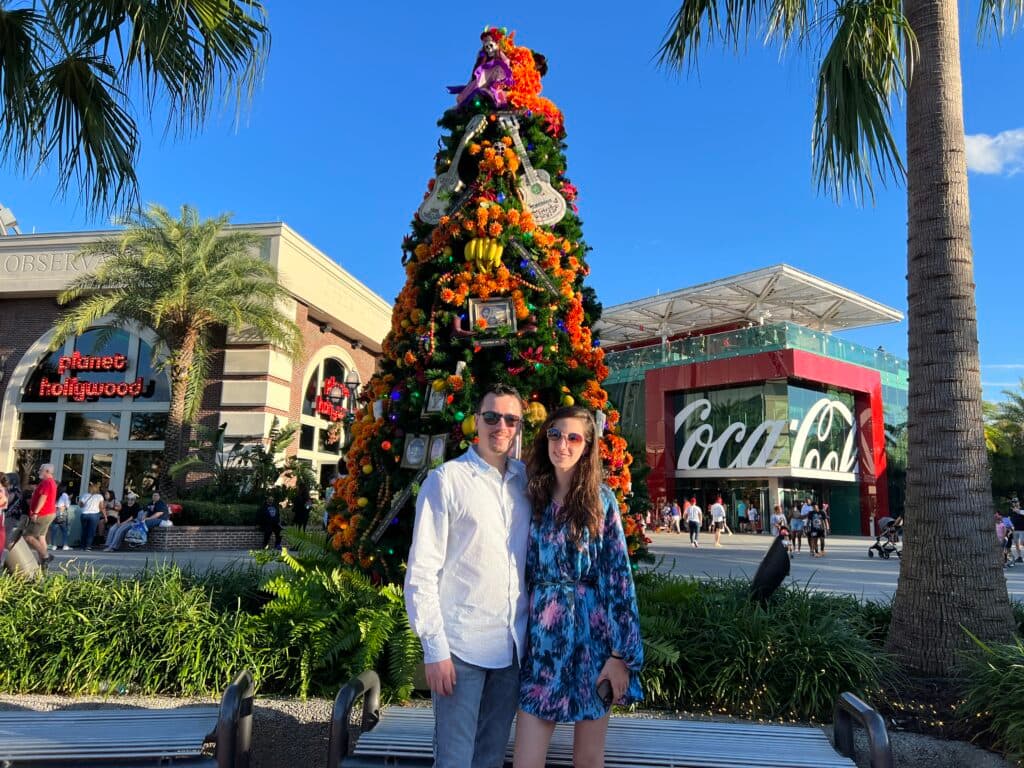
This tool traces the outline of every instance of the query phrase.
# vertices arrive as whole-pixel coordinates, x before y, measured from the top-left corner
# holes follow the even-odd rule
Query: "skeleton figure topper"
[[[505,32],[499,28],[487,27],[481,35],[482,46],[478,54],[470,80],[465,86],[448,86],[448,92],[457,94],[456,103],[460,106],[477,94],[486,95],[497,108],[504,107],[507,102],[506,90],[513,82],[511,66],[507,57],[502,51],[502,45],[505,40]]]

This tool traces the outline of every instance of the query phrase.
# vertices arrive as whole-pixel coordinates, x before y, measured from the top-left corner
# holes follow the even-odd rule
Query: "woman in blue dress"
[[[601,483],[602,466],[594,419],[586,408],[570,407],[556,410],[537,435],[528,464],[529,490],[534,511],[526,567],[530,606],[527,648],[521,667],[520,709],[517,716],[514,768],[543,768],[555,722],[574,722],[574,767],[602,766],[610,706],[603,702],[596,688],[605,680],[610,683],[613,701],[624,705],[642,699],[639,678],[643,654],[634,586],[618,504],[613,493]]]

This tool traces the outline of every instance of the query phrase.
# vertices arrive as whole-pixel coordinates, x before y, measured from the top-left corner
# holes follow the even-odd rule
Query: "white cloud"
[[[1004,131],[994,136],[985,134],[965,135],[968,170],[984,174],[999,174],[1014,175],[1024,170],[1024,128]]]
[[[1010,363],[1008,364],[982,364],[981,367],[986,368],[1008,370],[1024,370],[1024,363]]]
[[[991,382],[982,380],[982,387],[993,387],[1010,388],[1018,386],[1019,382],[1005,382],[997,381]]]

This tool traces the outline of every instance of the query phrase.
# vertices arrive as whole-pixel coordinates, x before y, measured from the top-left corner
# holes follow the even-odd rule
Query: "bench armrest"
[[[247,669],[239,673],[223,694],[215,734],[215,755],[218,768],[249,768],[250,762],[252,723],[254,699],[254,687],[252,675]]]
[[[834,735],[835,747],[843,756],[854,758],[853,721],[855,719],[864,727],[867,733],[871,768],[894,768],[894,760],[884,720],[878,712],[852,693],[844,692],[838,697],[834,710]]]
[[[361,732],[370,731],[380,721],[380,681],[378,676],[372,669],[361,673],[340,689],[333,707],[329,738],[327,768],[340,768],[342,761],[349,753],[349,724],[351,720],[351,713],[357,699],[362,695],[363,701],[363,708],[361,724]]]

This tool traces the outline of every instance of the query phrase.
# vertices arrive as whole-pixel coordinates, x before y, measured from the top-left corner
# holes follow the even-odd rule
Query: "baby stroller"
[[[878,520],[878,528],[875,543],[868,548],[869,558],[874,558],[876,550],[880,558],[888,560],[893,553],[900,559],[901,550],[902,518],[894,518],[886,516]]]

